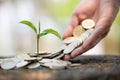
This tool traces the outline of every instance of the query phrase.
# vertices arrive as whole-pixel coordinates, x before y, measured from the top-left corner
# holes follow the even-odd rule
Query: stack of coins
[[[76,26],[74,30],[73,31],[73,36],[71,37],[69,37],[62,41],[68,46],[64,49],[63,53],[65,54],[68,54],[72,52],[72,51],[78,47],[80,47],[83,43],[90,35],[93,31],[95,26],[95,22],[91,19],[87,19],[83,21],[82,21],[81,25]]]
[[[91,19],[87,19],[83,21],[82,24],[76,27],[75,28],[73,31],[73,36],[71,37],[69,37],[64,40],[63,41],[64,45],[63,45],[59,48],[51,52],[45,52],[45,51],[37,53],[33,53],[21,54],[17,55],[12,58],[8,58],[0,59],[0,63],[1,69],[8,70],[18,68],[25,68],[32,69],[40,67],[40,66],[45,67],[52,69],[63,69],[67,67],[73,67],[81,65],[79,64],[74,64],[69,61],[64,61],[60,59],[64,56],[64,55],[69,54],[75,49],[83,44],[83,43],[89,36],[93,31],[95,29],[93,29],[95,25],[95,22]]]

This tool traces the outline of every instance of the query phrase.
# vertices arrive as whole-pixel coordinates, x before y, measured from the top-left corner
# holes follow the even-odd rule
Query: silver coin
[[[82,43],[88,38],[84,35],[81,35],[79,38],[82,42]]]
[[[36,63],[32,63],[27,66],[28,69],[32,69],[40,67],[40,63],[38,62],[34,62]]]
[[[62,41],[66,44],[69,44],[78,40],[80,40],[78,38],[74,37],[69,37],[65,39]]]
[[[26,61],[36,61],[38,59],[35,57],[30,57],[32,58],[24,59]]]
[[[3,60],[1,63],[1,68],[5,70],[7,70],[15,68],[16,62],[14,60],[10,59],[6,60]]]
[[[37,54],[41,55],[45,55],[51,53],[47,51],[41,51]]]
[[[24,60],[27,61],[37,61],[42,59],[42,57],[31,57],[27,59]]]
[[[75,63],[74,64],[70,64],[69,67],[76,67],[81,65],[82,64]]]
[[[29,62],[28,61],[24,61],[24,60],[16,64],[16,68],[21,68],[26,66]]]
[[[37,60],[42,60],[44,58],[40,57],[36,57]]]
[[[47,63],[52,62],[52,59],[43,59],[38,62],[42,63]]]
[[[45,58],[49,58],[54,54],[49,54],[45,55],[39,55],[39,57]]]
[[[43,63],[48,63],[52,62],[52,59],[47,59],[49,58],[44,59],[44,58],[38,62]]]
[[[61,54],[53,58],[54,59],[59,59],[63,57],[64,55],[64,53],[61,53]]]
[[[38,62],[43,63],[55,63],[53,62],[57,63],[61,62],[69,64],[71,63],[68,61],[59,60],[53,59],[42,59],[42,60]]]
[[[27,53],[30,57],[35,57],[39,55],[36,53]]]
[[[76,45],[74,46],[75,48],[82,45],[82,42],[80,40],[73,43]]]
[[[63,52],[64,54],[68,54],[72,52],[75,48],[79,46],[81,43],[80,41],[76,41],[78,42],[73,42],[67,46],[65,50]]]
[[[93,29],[88,29],[90,30],[86,30],[79,38],[80,41],[81,39],[83,43],[89,36],[93,31]]]
[[[45,52],[35,53],[37,52],[33,53],[29,53],[27,54],[31,57],[35,57],[43,55],[48,55],[50,53]]]
[[[68,66],[65,64],[52,63],[46,63],[41,65],[49,68],[52,69],[63,69]]]
[[[63,52],[64,54],[68,54],[72,52],[73,51],[75,47],[71,44],[69,45],[68,46]]]
[[[62,69],[68,66],[69,62],[60,60],[52,59],[47,59],[45,60],[43,61],[45,62],[41,61],[44,63],[40,65],[47,67],[51,69]]]

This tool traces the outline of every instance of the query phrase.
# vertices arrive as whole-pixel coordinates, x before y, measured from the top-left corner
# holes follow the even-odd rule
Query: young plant
[[[39,41],[40,37],[44,36],[50,33],[51,34],[52,34],[56,36],[61,39],[61,38],[60,34],[56,31],[52,29],[46,29],[41,32],[40,27],[40,20],[38,23],[38,28],[36,28],[34,24],[32,22],[25,20],[19,22],[26,25],[29,27],[35,32],[36,36],[36,41],[37,39],[36,43],[37,47],[36,45],[37,51],[38,54],[39,52]]]

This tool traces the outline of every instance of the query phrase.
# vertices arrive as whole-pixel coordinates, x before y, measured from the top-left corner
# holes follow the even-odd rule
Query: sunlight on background
[[[46,29],[47,28],[52,28],[56,30],[62,35],[70,18],[70,16],[75,7],[79,4],[80,0],[0,0],[0,56],[6,56],[13,55],[19,53],[36,52],[36,41],[34,32],[28,27],[25,25],[19,23],[19,21],[23,20],[27,20],[32,21],[37,27],[39,19],[41,22],[41,26],[42,30]],[[119,55],[120,51],[120,26],[119,28],[120,22],[120,15],[118,15],[116,19],[108,36],[98,44],[95,48],[91,50],[84,54],[91,54],[95,55],[102,54],[110,54]],[[60,40],[56,37],[52,35],[46,35],[40,39],[40,50],[50,51],[56,48],[59,48],[62,44],[61,40]]]

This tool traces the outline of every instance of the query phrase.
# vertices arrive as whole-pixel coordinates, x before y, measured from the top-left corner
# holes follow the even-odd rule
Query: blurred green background
[[[32,21],[36,26],[39,20],[41,21],[42,30],[48,28],[52,28],[56,30],[62,35],[64,31],[72,13],[72,12],[76,6],[80,3],[80,0],[0,0],[0,56],[13,55],[19,53],[35,52],[36,50],[36,44],[35,35],[32,30],[27,27],[27,26],[20,24],[19,25],[19,21],[23,20],[27,20]],[[111,30],[107,37],[100,42],[100,44],[98,44],[96,48],[89,52],[87,53],[94,54],[100,54],[104,55],[105,54],[116,55],[120,55],[120,13],[118,13],[118,15],[113,25],[112,26]],[[57,48],[62,45],[62,43],[59,39],[52,35],[48,35],[46,36],[41,38],[40,41],[40,49],[43,50],[49,51],[54,50],[57,46]]]

